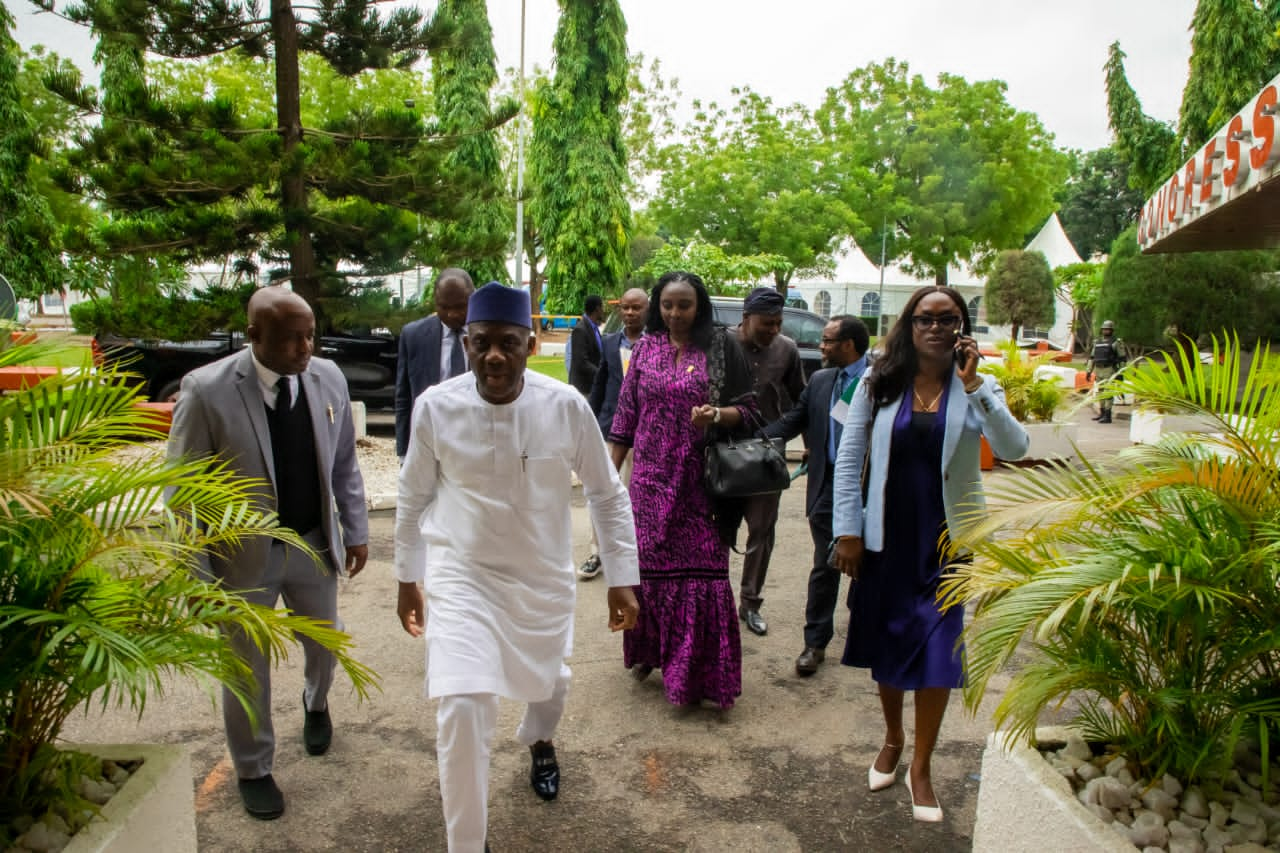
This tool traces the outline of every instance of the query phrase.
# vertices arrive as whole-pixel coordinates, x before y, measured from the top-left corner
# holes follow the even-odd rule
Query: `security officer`
[[[1098,392],[1102,391],[1105,385],[1127,361],[1127,352],[1124,343],[1115,337],[1115,324],[1110,319],[1101,323],[1101,337],[1094,342],[1089,359],[1086,364],[1086,380],[1092,380],[1096,374]],[[1104,395],[1099,398],[1100,414],[1092,418],[1102,424],[1112,424],[1112,399]]]

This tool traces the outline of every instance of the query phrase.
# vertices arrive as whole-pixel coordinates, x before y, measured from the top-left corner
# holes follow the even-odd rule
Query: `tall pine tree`
[[[457,252],[423,260],[426,265],[437,267],[454,266],[466,269],[477,282],[510,280],[505,261],[513,235],[514,219],[512,201],[505,197],[503,173],[495,134],[491,129],[490,90],[497,81],[496,58],[492,43],[492,32],[484,0],[442,0],[436,15],[452,21],[460,30],[474,33],[474,37],[443,47],[433,58],[432,68],[437,113],[443,131],[459,140],[447,161],[450,171],[474,173],[481,193],[458,220],[442,223],[444,246],[458,246]],[[516,108],[512,105],[504,105],[504,113]]]
[[[547,307],[558,314],[580,312],[585,294],[616,292],[629,272],[628,245],[632,218],[625,194],[627,172],[620,109],[629,89],[625,22],[618,0],[560,0],[561,15],[554,43],[555,77],[535,98],[534,130],[530,153],[530,182],[534,193],[532,209],[546,253]]]
[[[236,255],[250,264],[260,257],[278,266],[271,272],[313,303],[323,328],[328,294],[345,294],[349,279],[400,271],[419,237],[418,220],[451,221],[478,191],[474,175],[449,172],[445,159],[453,142],[404,104],[371,105],[313,128],[303,125],[299,62],[301,54],[316,54],[342,75],[354,76],[366,70],[411,66],[426,52],[470,35],[445,20],[428,19],[417,9],[400,8],[383,17],[377,10],[378,0],[320,0],[302,7],[286,0],[271,0],[264,14],[256,2],[204,2],[200,0],[85,0],[65,10],[70,17],[92,26],[100,38],[172,58],[201,58],[237,49],[265,61],[274,78],[276,116],[266,125],[245,121],[233,99],[219,95],[161,101],[140,80],[97,101],[73,79],[50,80],[52,86],[85,109],[103,111],[103,124],[86,136],[73,166],[81,175],[81,188],[101,198],[113,215],[111,226],[95,237],[105,251],[123,254],[168,253],[188,262]],[[506,118],[491,115],[485,130]]]
[[[23,105],[18,81],[20,50],[11,33],[13,19],[4,5],[0,3],[0,127],[5,128],[0,134],[0,272],[10,281],[19,297],[30,298],[62,288],[63,270],[59,257],[59,241],[56,225],[46,201],[33,186],[28,176],[32,160],[42,149],[32,122]]]

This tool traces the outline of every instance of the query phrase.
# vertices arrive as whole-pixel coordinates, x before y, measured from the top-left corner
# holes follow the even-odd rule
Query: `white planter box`
[[[1166,414],[1139,407],[1132,412],[1130,422],[1130,440],[1135,443],[1148,444],[1156,443],[1164,432],[1215,432],[1220,424],[1206,417],[1193,415],[1176,415]]]
[[[1079,430],[1078,424],[1073,422],[1061,423],[1023,423],[1029,438],[1028,453],[1022,458],[1026,460],[1073,459],[1077,456],[1076,446]]]
[[[1078,801],[1069,783],[1034,749],[1026,745],[1011,743],[1003,731],[989,736],[983,758],[972,849],[976,853],[1003,853],[1050,850],[1060,853],[1093,853],[1098,850],[1113,853],[1135,853],[1136,848],[1127,838],[1095,816]],[[1037,738],[1065,740],[1066,730],[1049,728],[1037,731]]]
[[[197,853],[197,841],[193,782],[189,758],[185,747],[153,745],[90,745],[74,744],[71,748],[112,760],[125,761],[143,759],[143,763],[116,795],[107,802],[100,814],[72,838],[63,853]]]

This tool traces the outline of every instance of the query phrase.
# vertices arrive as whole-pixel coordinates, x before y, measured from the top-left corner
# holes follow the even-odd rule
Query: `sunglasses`
[[[917,330],[925,331],[935,325],[945,330],[956,329],[962,321],[962,317],[954,314],[946,315],[914,315],[911,319],[914,326]]]

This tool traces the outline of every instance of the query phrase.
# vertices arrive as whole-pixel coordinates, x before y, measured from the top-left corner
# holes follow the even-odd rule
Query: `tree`
[[[5,130],[0,135],[0,272],[11,282],[19,298],[31,298],[60,289],[63,285],[63,268],[59,258],[60,244],[57,228],[48,204],[31,175],[34,158],[48,150],[41,144],[35,125],[25,108],[19,83],[20,51],[11,34],[13,19],[4,5],[0,3],[0,126]]]
[[[546,256],[547,306],[552,313],[577,313],[587,293],[615,290],[630,272],[627,248],[632,220],[626,196],[627,158],[623,143],[620,107],[627,96],[626,23],[617,0],[560,0],[560,20],[554,40],[555,78],[536,92],[529,169],[533,214]]]
[[[1022,245],[1024,235],[1054,211],[1053,193],[1065,180],[1069,163],[1035,116],[1014,109],[1005,98],[1006,85],[1000,81],[969,82],[955,75],[941,74],[934,89],[919,75],[909,75],[908,65],[891,59],[857,70],[829,91],[815,118],[829,147],[843,198],[861,223],[852,235],[861,246],[880,245],[882,226],[887,223],[886,252],[888,259],[906,258],[905,268],[916,274],[932,276],[937,284],[946,284],[949,265],[964,261],[981,267],[995,250]]]
[[[1004,250],[997,255],[986,283],[984,301],[990,323],[1011,325],[1011,340],[1017,342],[1020,329],[1026,326],[1051,324],[1054,318],[1054,278],[1045,256],[1040,251]]]
[[[73,161],[78,187],[99,197],[113,213],[112,222],[93,235],[105,252],[117,254],[171,253],[185,262],[235,255],[250,262],[258,256],[278,265],[272,276],[288,280],[313,306],[324,329],[327,294],[345,292],[348,280],[400,270],[418,237],[418,220],[456,220],[462,202],[482,193],[473,175],[450,172],[444,160],[452,140],[435,139],[439,130],[403,104],[360,105],[315,127],[305,123],[300,84],[303,55],[318,56],[338,74],[352,78],[369,69],[411,66],[424,52],[473,35],[404,7],[380,17],[372,0],[319,0],[299,18],[289,0],[272,0],[267,16],[259,16],[257,3],[200,3],[193,0],[85,0],[67,13],[138,55],[139,72],[111,87],[99,101],[66,77],[50,83],[85,110],[103,111],[103,125],[89,133]],[[275,84],[273,117],[261,122],[219,92],[162,100],[144,82],[141,59],[141,50],[187,60],[237,51],[267,61]]]
[[[657,249],[637,273],[648,278],[655,279],[672,270],[685,270],[699,275],[711,293],[741,296],[757,282],[786,266],[786,258],[762,253],[751,255],[730,255],[718,246],[698,239],[687,243],[669,242]]]
[[[454,266],[466,269],[477,282],[510,280],[505,261],[512,236],[513,207],[506,195],[496,137],[489,125],[491,113],[488,93],[498,79],[492,33],[484,0],[442,0],[437,14],[452,20],[459,30],[477,32],[473,41],[446,45],[433,62],[436,106],[443,131],[459,139],[446,162],[451,171],[472,173],[484,188],[481,197],[455,221],[442,222],[444,236],[440,243],[459,246],[462,251],[424,259],[435,268]]]
[[[666,148],[660,188],[649,210],[663,231],[686,241],[700,238],[734,255],[771,255],[779,260],[772,273],[776,287],[784,292],[794,272],[831,275],[835,264],[834,255],[844,237],[857,223],[824,165],[823,149],[809,112],[800,105],[776,109],[771,100],[748,89],[734,89],[739,100],[730,112],[710,103],[681,134],[681,141]]]
[[[1280,338],[1280,290],[1274,285],[1274,272],[1280,260],[1273,251],[1183,253],[1144,255],[1138,249],[1134,227],[1117,237],[1105,270],[1096,314],[1117,321],[1119,335],[1129,342],[1148,347],[1165,346],[1171,340],[1181,348],[1189,350],[1212,334],[1232,329],[1243,341]]]
[[[1129,165],[1111,146],[1093,151],[1078,157],[1070,176],[1059,194],[1060,203],[1059,216],[1066,234],[1082,257],[1087,258],[1106,253],[1117,235],[1135,221],[1146,199],[1142,193],[1129,185]]]
[[[1089,347],[1093,338],[1092,318],[1100,293],[1105,265],[1100,263],[1083,262],[1055,268],[1053,272],[1056,291],[1061,300],[1072,306],[1072,352],[1082,352]]]
[[[1170,125],[1144,114],[1136,93],[1128,82],[1123,64],[1125,55],[1116,41],[1110,46],[1108,59],[1105,65],[1108,111],[1110,127],[1115,137],[1114,149],[1128,164],[1130,185],[1145,196],[1159,186],[1176,167],[1180,153],[1177,136]]]
[[[1184,90],[1179,119],[1179,132],[1184,143],[1190,146],[1199,146],[1227,122],[1280,68],[1280,46],[1276,38],[1276,12],[1262,7],[1255,3],[1238,0],[1199,0],[1191,22],[1192,50],[1188,80]]]

